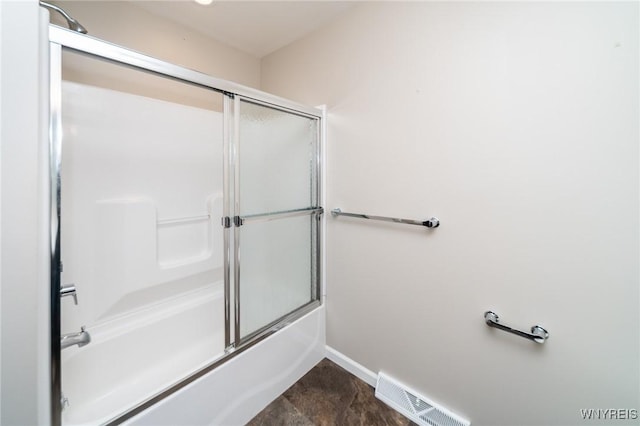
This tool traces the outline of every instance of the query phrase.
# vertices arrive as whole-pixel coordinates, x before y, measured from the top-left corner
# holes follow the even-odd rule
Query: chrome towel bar
[[[491,311],[486,311],[484,314],[484,318],[487,325],[491,327],[497,328],[501,330],[509,332],[541,344],[545,343],[549,336],[549,333],[545,329],[538,325],[531,327],[531,334],[523,331],[517,330],[499,323],[499,318],[497,314]]]
[[[440,224],[439,220],[435,217],[431,217],[430,219],[424,221],[407,219],[389,217],[381,216],[367,215],[363,214],[342,212],[340,208],[336,208],[331,211],[333,217],[339,216],[343,216],[359,218],[364,219],[381,221],[392,222],[404,224],[415,225],[423,226],[429,228],[437,228]]]

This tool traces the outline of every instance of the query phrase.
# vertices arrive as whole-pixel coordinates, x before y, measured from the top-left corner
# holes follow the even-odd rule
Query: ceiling
[[[331,20],[352,7],[355,3],[342,1],[216,1],[209,5],[201,5],[192,0],[180,0],[178,1],[133,1],[135,5],[153,14],[169,19],[238,49],[260,58],[299,39],[326,24]]]

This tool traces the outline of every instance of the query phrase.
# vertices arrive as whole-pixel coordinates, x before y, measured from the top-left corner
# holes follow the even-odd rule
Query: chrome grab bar
[[[509,332],[541,344],[545,343],[549,336],[549,333],[542,327],[538,325],[531,326],[531,334],[523,331],[517,330],[499,323],[499,316],[495,313],[491,311],[486,311],[484,314],[485,321],[488,326],[500,329],[501,330]]]
[[[342,212],[340,208],[336,208],[331,211],[332,217],[340,216],[344,216],[372,220],[391,222],[404,224],[415,225],[423,226],[429,228],[434,228],[439,227],[440,223],[438,218],[434,217],[424,221],[407,219],[388,217],[382,216],[368,215],[356,213],[352,213]]]

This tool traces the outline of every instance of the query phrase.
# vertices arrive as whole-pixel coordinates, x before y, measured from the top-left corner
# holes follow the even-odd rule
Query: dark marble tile
[[[375,390],[365,382],[361,381],[356,378],[353,384],[357,387],[357,392],[354,399],[347,410],[344,425],[364,425],[397,426],[404,426],[412,424],[408,419],[396,411],[392,409],[380,400],[375,397]]]
[[[314,426],[314,423],[299,412],[287,399],[282,396],[280,396],[262,411],[247,424],[247,426]]]
[[[360,425],[365,426],[407,426],[415,424],[376,398],[373,388],[337,365],[328,360],[324,359],[257,416],[248,425],[255,426],[288,425],[343,426]]]
[[[355,397],[357,390],[353,382],[352,376],[342,369],[328,360],[324,359],[283,394],[299,411],[319,426],[340,424],[340,419],[344,414]]]

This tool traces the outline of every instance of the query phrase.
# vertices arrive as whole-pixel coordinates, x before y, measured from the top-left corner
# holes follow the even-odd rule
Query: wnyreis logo
[[[633,420],[638,419],[638,409],[581,409],[580,412],[583,420]]]

